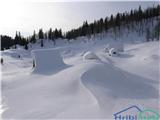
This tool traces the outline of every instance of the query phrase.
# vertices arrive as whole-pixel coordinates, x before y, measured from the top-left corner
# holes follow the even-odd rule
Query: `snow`
[[[33,61],[35,61],[34,73],[42,73],[50,71],[51,72],[56,71],[60,69],[64,69],[66,67],[65,63],[64,63],[62,58],[58,50],[54,49],[45,49],[41,50],[41,49],[39,50],[35,50],[31,51],[32,57],[33,57]]]
[[[110,42],[110,47],[113,48],[115,48],[117,51],[122,52],[124,51],[123,41],[119,40],[120,41],[115,41],[111,43]]]
[[[119,40],[115,41],[113,41],[106,45],[105,50],[104,48],[104,52],[109,53],[109,50],[113,48],[117,51],[122,52],[124,51],[124,48],[123,41]]]
[[[73,41],[70,43],[65,43],[65,41],[59,40],[55,46],[49,41],[44,41],[45,47],[40,49],[40,43],[36,43],[27,51],[20,48],[16,50],[7,50],[1,53],[4,60],[4,65],[0,66],[2,67],[2,118],[5,119],[114,119],[114,114],[123,109],[131,106],[136,105],[142,109],[150,108],[156,111],[159,111],[159,60],[160,56],[159,51],[159,41],[149,42],[143,42],[144,38],[137,37],[133,37],[139,41],[134,40],[134,42],[129,42],[132,37],[129,33],[128,38],[124,38],[123,44],[124,50],[118,57],[111,57],[106,54],[103,51],[107,44],[116,44],[115,40],[112,40],[112,37],[105,37],[101,41],[97,36],[94,41],[82,42],[88,38],[83,37],[77,38],[80,40]],[[23,58],[12,57],[16,54],[20,54]],[[33,69],[33,58],[36,63],[36,67]]]
[[[86,60],[88,60],[99,59],[97,55],[94,53],[90,51],[86,52],[83,56],[83,59]]]
[[[115,48],[111,48],[109,51],[109,55],[111,56],[118,55],[119,54],[117,50]]]

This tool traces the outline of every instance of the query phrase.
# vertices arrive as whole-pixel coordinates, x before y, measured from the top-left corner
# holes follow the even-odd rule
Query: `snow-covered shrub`
[[[99,59],[97,55],[94,53],[90,51],[86,52],[83,56],[84,61],[85,60],[98,59]]]
[[[108,43],[104,49],[104,52],[107,53],[109,53],[110,47],[110,45]]]
[[[114,48],[115,50],[119,52],[123,52],[124,51],[124,47],[123,42],[117,41],[113,41],[115,42],[112,42],[106,45],[103,51],[106,53],[109,53],[110,49]]]
[[[122,52],[124,51],[124,46],[122,41],[113,41],[108,44],[107,45],[105,48],[105,52],[108,53],[111,48],[115,48],[117,51]]]
[[[119,55],[118,51],[114,48],[112,48],[109,50],[109,54],[110,56]]]

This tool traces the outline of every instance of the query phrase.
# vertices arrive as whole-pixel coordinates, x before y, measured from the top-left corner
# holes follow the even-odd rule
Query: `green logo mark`
[[[141,111],[138,115],[138,120],[159,120],[160,116],[158,113],[158,112],[155,111],[150,109],[148,109]]]

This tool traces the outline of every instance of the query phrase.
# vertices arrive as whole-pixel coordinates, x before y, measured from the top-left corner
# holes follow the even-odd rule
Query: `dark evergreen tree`
[[[34,31],[32,36],[31,37],[30,42],[35,43],[36,43],[36,32]]]
[[[54,32],[54,37],[56,40],[59,36],[59,33],[57,29],[57,27]]]
[[[146,41],[149,42],[150,40],[151,35],[150,30],[151,29],[147,28],[146,33]]]
[[[59,28],[58,34],[58,38],[63,38],[62,34],[62,30],[60,29]]]
[[[28,50],[28,44],[25,44],[25,45],[24,49]]]
[[[156,26],[155,25],[154,35],[156,36],[153,36],[157,39],[155,40],[159,40],[160,38],[160,20]]]
[[[44,34],[42,29],[40,29],[38,35],[39,39],[44,39]]]
[[[104,23],[105,30],[107,33],[108,27],[108,18],[106,16]]]
[[[48,33],[48,37],[51,41],[53,39],[52,34],[52,29],[51,27]]]

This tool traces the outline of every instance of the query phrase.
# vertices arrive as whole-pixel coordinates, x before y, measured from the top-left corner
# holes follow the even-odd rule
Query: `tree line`
[[[92,23],[88,24],[88,23],[86,20],[83,24],[83,25],[76,29],[72,29],[72,30],[67,32],[65,37],[68,39],[75,39],[75,38],[80,36],[84,36],[89,35],[87,36],[94,35],[97,33],[107,32],[110,28],[116,29],[116,30],[120,31],[121,27],[123,26],[132,25],[133,27],[133,24],[142,26],[143,19],[144,20],[146,20],[152,18],[157,17],[157,20],[160,13],[160,5],[155,6],[154,8],[154,6],[143,11],[141,8],[141,6],[140,5],[138,10],[131,10],[130,12],[118,13],[114,16],[112,15],[109,17],[104,18],[106,19],[101,18],[100,20],[95,21]],[[115,30],[114,32],[116,32]]]
[[[160,15],[160,5],[155,6],[151,7],[150,7],[144,10],[141,9],[141,6],[138,7],[140,8],[133,10],[129,11],[131,12],[117,13],[115,16],[111,14],[110,17],[105,17],[104,19],[102,18],[98,20],[96,20],[92,23],[88,23],[87,20],[83,22],[83,25],[76,29],[73,29],[64,33],[63,34],[62,29],[54,29],[54,31],[51,27],[48,31],[44,32],[43,29],[39,29],[39,30],[36,34],[36,31],[33,32],[33,35],[30,36],[25,38],[24,36],[23,38],[20,32],[16,32],[15,38],[12,38],[6,35],[1,35],[1,50],[8,49],[12,46],[16,47],[18,45],[24,46],[25,49],[28,49],[28,43],[36,43],[38,39],[39,40],[41,44],[41,47],[43,47],[43,40],[46,39],[52,40],[54,42],[54,46],[56,43],[56,39],[60,38],[64,38],[70,40],[70,39],[74,39],[81,36],[86,36],[91,37],[91,35],[96,35],[94,34],[105,32],[107,33],[109,29],[113,29],[114,35],[115,33],[115,38],[117,37],[118,33],[120,34],[121,29],[124,27],[131,27],[131,29],[134,29],[134,26],[137,25],[139,26],[138,33],[139,31],[139,35],[143,34],[144,29],[143,26],[144,26],[143,23],[147,21],[152,22],[153,22],[153,18],[155,18],[155,16],[158,20]],[[156,25],[154,34],[151,35],[151,32],[149,28],[147,28],[146,33],[146,38],[149,40],[147,40],[148,42],[151,37],[156,37],[157,39],[159,38],[160,30],[160,22]]]
[[[15,38],[12,38],[6,35],[2,35],[0,36],[1,38],[1,50],[8,49],[12,46],[16,49],[17,48],[17,44],[18,45],[24,46],[25,49],[28,49],[28,43],[36,43],[38,39],[39,40],[41,41],[41,47],[43,47],[43,40],[46,39],[52,40],[54,43],[55,45],[55,40],[59,38],[63,38],[64,36],[62,34],[62,30],[60,29],[58,30],[57,28],[54,30],[53,31],[51,27],[49,30],[50,31],[44,32],[43,33],[43,29],[39,29],[38,33],[36,35],[36,32],[34,31],[32,36],[26,37],[27,38],[23,37],[22,37],[21,33],[16,31],[16,33]]]

